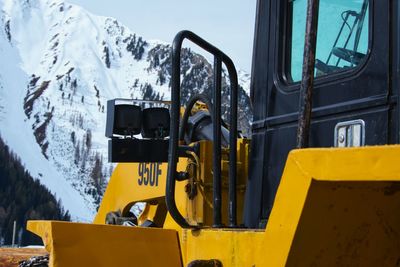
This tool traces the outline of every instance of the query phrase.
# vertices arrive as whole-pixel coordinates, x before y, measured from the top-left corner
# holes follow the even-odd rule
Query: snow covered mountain
[[[107,100],[115,98],[159,99],[168,100],[170,96],[170,45],[159,41],[146,41],[112,18],[96,16],[91,14],[78,6],[57,0],[0,0],[0,135],[20,158],[33,177],[38,179],[60,198],[75,220],[85,221],[92,220],[108,178],[112,171],[112,165],[107,163],[107,141],[104,135],[106,112],[105,108]],[[182,89],[183,101],[187,100],[191,94],[204,91],[209,93],[212,83],[212,67],[206,58],[188,49],[184,49],[182,63]],[[241,85],[240,98],[241,118],[239,124],[244,131],[248,130],[250,118],[249,89],[249,75],[239,71],[239,78]],[[226,102],[229,96],[226,82],[223,91],[223,98]]]

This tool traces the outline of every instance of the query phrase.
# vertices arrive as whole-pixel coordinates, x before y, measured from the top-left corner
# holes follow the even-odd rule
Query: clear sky
[[[171,42],[178,31],[185,29],[193,31],[210,42],[218,47],[233,59],[238,69],[242,69],[250,73],[255,19],[256,0],[137,0],[116,0],[112,1],[98,0],[66,0],[68,2],[80,5],[93,14],[114,17],[124,24],[134,32],[142,36],[146,39],[157,39],[167,42]]]

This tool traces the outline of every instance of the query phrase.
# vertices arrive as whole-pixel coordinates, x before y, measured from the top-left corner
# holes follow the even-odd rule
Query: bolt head
[[[339,137],[339,142],[342,143],[345,141],[345,136],[342,134],[340,134]]]

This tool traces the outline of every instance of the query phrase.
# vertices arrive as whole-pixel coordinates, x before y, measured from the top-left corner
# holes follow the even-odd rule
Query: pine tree
[[[0,245],[9,245],[12,241],[12,234],[14,221],[16,221],[18,231],[17,234],[17,241],[19,245],[41,244],[42,242],[40,238],[25,230],[27,220],[35,219],[70,220],[70,216],[68,211],[64,211],[61,205],[46,187],[40,184],[39,180],[34,180],[24,168],[18,157],[11,152],[9,148],[0,137]]]

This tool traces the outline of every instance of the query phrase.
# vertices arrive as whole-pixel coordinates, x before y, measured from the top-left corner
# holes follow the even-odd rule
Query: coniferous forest
[[[26,230],[26,224],[27,220],[36,220],[40,219],[53,220],[71,220],[68,211],[64,211],[59,200],[54,197],[47,188],[40,184],[40,182],[32,178],[21,163],[19,159],[0,138],[0,246],[6,245],[10,245],[12,241],[13,224],[16,220],[16,230],[15,243],[21,246],[42,244],[41,239]]]

